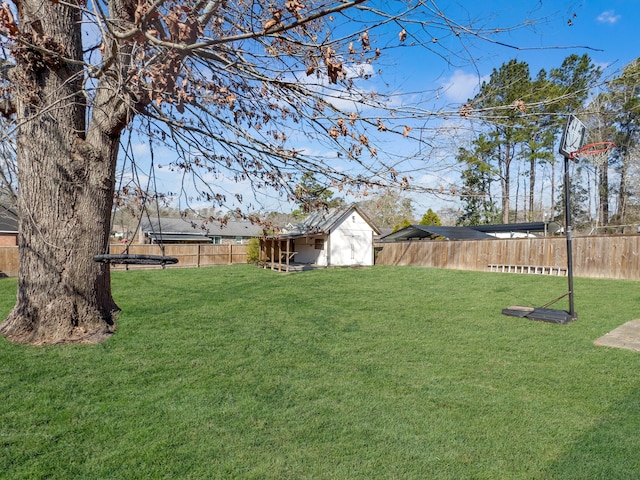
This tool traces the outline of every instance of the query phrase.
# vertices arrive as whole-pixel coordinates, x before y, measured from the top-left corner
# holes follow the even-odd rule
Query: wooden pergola
[[[293,238],[273,237],[262,237],[260,240],[260,253],[259,258],[260,262],[274,270],[289,272],[293,259],[297,252],[293,251],[294,243]]]

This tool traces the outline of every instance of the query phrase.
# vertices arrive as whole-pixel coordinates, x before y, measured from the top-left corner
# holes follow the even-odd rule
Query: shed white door
[[[332,242],[331,255],[331,264],[335,266],[356,265],[371,265],[371,250],[370,243],[365,235],[361,234],[342,235],[341,242]]]

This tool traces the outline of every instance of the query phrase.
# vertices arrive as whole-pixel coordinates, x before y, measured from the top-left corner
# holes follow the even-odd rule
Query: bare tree
[[[362,209],[373,222],[377,226],[381,228],[391,228],[405,221],[413,224],[413,208],[411,199],[402,195],[402,191],[395,189],[387,189],[379,194],[374,194],[371,198],[361,201],[358,206]]]
[[[250,180],[253,189],[273,189],[285,198],[291,197],[301,172],[313,172],[318,180],[341,191],[361,191],[375,185],[407,186],[411,180],[401,167],[403,156],[392,151],[382,155],[377,135],[412,139],[411,121],[418,116],[433,115],[414,101],[409,107],[362,87],[362,82],[373,75],[388,50],[411,44],[450,60],[465,49],[464,38],[485,39],[500,31],[473,29],[450,19],[431,2],[391,2],[384,10],[368,6],[363,0],[240,2],[212,0],[169,1],[161,0],[62,1],[14,0],[0,9],[0,33],[2,37],[2,114],[13,121],[17,150],[20,271],[16,305],[0,327],[0,332],[12,341],[36,344],[101,341],[115,331],[118,308],[111,295],[109,266],[92,260],[107,247],[113,198],[116,191],[116,165],[124,132],[150,138],[151,145],[172,148],[176,159],[167,166],[187,173],[201,198],[222,206],[230,200],[206,179],[223,173],[239,181]],[[318,154],[300,147],[306,138],[326,148]],[[332,157],[351,164],[348,169],[331,161]]]
[[[14,137],[11,133],[13,129],[7,119],[0,117],[0,200],[7,208],[15,209],[17,202],[17,163]]]
[[[616,129],[615,142],[617,146],[615,153],[619,161],[618,171],[619,178],[616,219],[621,224],[627,223],[629,200],[633,194],[634,186],[629,174],[633,164],[637,162],[638,146],[640,142],[640,58],[625,66],[620,76],[609,82],[607,96]]]

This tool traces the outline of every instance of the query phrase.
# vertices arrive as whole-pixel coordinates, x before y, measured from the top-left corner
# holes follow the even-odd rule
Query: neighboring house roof
[[[4,206],[0,206],[0,232],[5,233],[18,233],[18,217],[16,213],[11,209]]]
[[[277,237],[293,238],[321,234],[327,234],[346,217],[352,214],[352,212],[357,212],[367,223],[371,228],[375,234],[380,234],[380,230],[373,223],[356,205],[338,207],[327,210],[316,211],[307,217],[301,222],[293,226],[289,225]]]
[[[414,239],[434,239],[439,237],[443,237],[449,240],[484,239],[496,238],[495,235],[501,233],[518,233],[557,232],[561,226],[555,222],[548,223],[542,222],[529,222],[523,223],[484,225],[461,227],[428,226],[420,225],[411,225],[388,235],[384,236],[379,240],[383,242],[400,241]]]
[[[173,243],[174,242],[211,242],[211,238],[203,234],[170,234],[163,232],[148,232],[147,234],[150,238],[154,240]]]
[[[199,239],[208,238],[216,236],[233,237],[257,237],[263,235],[263,228],[250,222],[246,221],[229,220],[226,224],[222,225],[219,222],[215,221],[204,224],[198,220],[189,220],[181,218],[162,218],[144,219],[141,223],[141,228],[143,232],[158,239],[162,234],[162,238],[166,240],[188,240],[195,241]]]
[[[501,233],[520,232],[525,233],[544,232],[548,230],[548,225],[544,222],[528,222],[524,223],[502,224],[469,226],[468,228],[487,233]]]
[[[380,234],[375,236],[374,237],[374,241],[378,241],[385,236],[390,234],[393,233],[393,229],[388,227],[381,227],[383,228],[379,228]]]
[[[385,242],[399,241],[415,239],[434,239],[443,237],[449,240],[488,239],[495,239],[495,237],[479,231],[466,227],[429,226],[421,225],[411,225],[381,238],[380,241]]]

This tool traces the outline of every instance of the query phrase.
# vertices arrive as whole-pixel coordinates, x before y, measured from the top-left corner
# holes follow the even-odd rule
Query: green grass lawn
[[[249,266],[122,272],[113,273],[114,297],[123,310],[116,335],[102,345],[27,347],[0,340],[0,478],[112,479],[137,478],[249,479],[636,479],[640,468],[640,353],[593,346],[594,339],[640,315],[640,283],[576,278],[576,322],[565,326],[503,316],[500,310],[511,305],[541,305],[566,291],[566,278],[398,267],[322,270],[286,275]],[[7,314],[15,298],[15,278],[0,280],[0,314]]]

